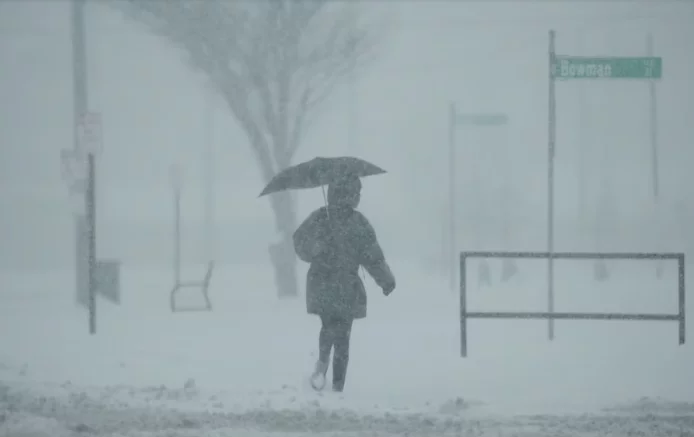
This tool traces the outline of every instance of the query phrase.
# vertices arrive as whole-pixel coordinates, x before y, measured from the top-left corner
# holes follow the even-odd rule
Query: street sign
[[[120,304],[121,293],[120,280],[120,262],[115,260],[98,260],[96,268],[97,293],[109,301],[115,304]]]
[[[552,71],[553,77],[560,79],[600,79],[604,78],[621,79],[660,79],[662,75],[662,58],[658,57],[588,57],[566,56],[556,56]]]
[[[508,119],[507,115],[503,114],[461,114],[456,116],[456,123],[463,125],[488,126],[496,126],[503,125],[508,123]]]
[[[96,294],[119,306],[121,298],[120,275],[120,262],[115,260],[97,260],[95,273],[96,287]],[[82,280],[78,282],[76,300],[77,304],[83,307],[87,308],[89,303],[89,297],[88,272],[82,270],[86,268],[83,264],[81,269],[79,269]]]
[[[77,124],[77,136],[78,146],[84,154],[99,154],[102,149],[102,123],[101,114],[93,112],[86,112],[80,117]]]

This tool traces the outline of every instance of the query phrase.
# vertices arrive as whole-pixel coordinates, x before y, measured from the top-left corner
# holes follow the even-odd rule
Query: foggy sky
[[[447,212],[448,102],[455,102],[461,112],[504,112],[510,117],[510,126],[500,131],[459,128],[457,145],[458,189],[462,219],[473,223],[472,213],[498,218],[502,195],[502,175],[509,175],[512,220],[544,224],[546,192],[547,106],[547,49],[549,28],[557,30],[557,53],[571,55],[644,56],[647,33],[654,34],[656,56],[663,56],[663,79],[657,83],[662,189],[666,205],[694,200],[690,193],[694,110],[694,87],[691,82],[694,65],[694,3],[661,2],[391,2],[360,4],[362,17],[388,17],[393,29],[382,50],[383,56],[360,75],[356,86],[358,113],[355,151],[348,148],[348,85],[335,93],[315,122],[295,158],[296,162],[318,155],[358,154],[388,169],[390,174],[365,181],[362,208],[389,243],[416,246],[415,241],[440,239]],[[87,9],[90,108],[103,114],[105,151],[99,163],[100,226],[106,231],[112,223],[169,224],[172,212],[169,167],[178,162],[185,170],[184,217],[190,223],[202,221],[206,89],[202,75],[189,67],[181,52],[101,3],[91,3]],[[0,54],[4,59],[0,82],[0,240],[18,242],[18,235],[51,237],[71,232],[68,196],[60,177],[59,150],[72,147],[72,94],[69,2],[31,2],[0,3]],[[611,193],[618,220],[634,220],[651,206],[648,116],[648,86],[640,81],[557,82],[557,220],[571,220],[578,215],[578,149],[583,147],[588,158],[587,215],[594,219],[601,196]],[[272,212],[266,199],[256,199],[263,183],[244,134],[235,123],[221,99],[215,99],[214,124],[217,219],[221,227],[255,235],[262,244],[275,238]],[[319,189],[297,194],[302,216],[323,202]]]

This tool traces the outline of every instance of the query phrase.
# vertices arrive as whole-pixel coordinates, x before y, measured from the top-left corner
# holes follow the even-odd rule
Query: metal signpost
[[[76,266],[76,302],[90,310],[90,333],[95,327],[95,302],[92,298],[92,294],[98,294],[116,304],[120,303],[120,262],[113,260],[101,260],[96,257],[96,190],[95,163],[97,154],[101,152],[102,147],[101,120],[100,114],[88,113],[78,119],[76,126],[76,148],[62,150],[60,155],[62,176],[67,186],[69,195],[74,203],[73,212],[78,219],[76,246],[77,251]],[[89,156],[92,161],[90,170]]]
[[[72,155],[73,167],[80,168],[80,182],[71,183],[71,190],[75,195],[84,194],[84,202],[75,213],[75,278],[78,302],[85,289],[90,296],[89,290],[93,288],[93,276],[85,274],[85,270],[90,271],[94,261],[90,255],[92,247],[89,243],[94,240],[93,228],[89,230],[89,221],[95,217],[88,217],[93,198],[89,184],[93,181],[93,166],[85,165],[83,145],[81,141],[80,125],[82,124],[84,115],[88,112],[88,77],[86,41],[85,30],[85,0],[72,0],[71,20],[72,32],[73,86],[75,143]],[[88,296],[89,316],[89,332],[94,335],[96,328],[95,301]],[[71,179],[75,180],[76,174],[72,174]],[[62,166],[65,170],[65,161]]]
[[[661,228],[659,201],[659,167],[658,144],[657,107],[657,102],[655,80],[648,80],[649,92],[649,121],[650,141],[651,163],[651,179],[653,192],[654,208],[654,212],[656,224],[655,232],[659,232]],[[651,57],[654,51],[653,42],[653,36],[649,33],[646,39],[646,48],[647,56]],[[656,261],[656,275],[659,280],[662,276],[664,266],[662,260]],[[662,76],[662,64],[660,72]]]
[[[556,112],[554,87],[556,79],[606,78],[651,80],[662,78],[662,59],[654,57],[636,58],[595,58],[559,56],[555,54],[555,31],[549,31],[549,101],[547,189],[548,203],[547,252],[518,252],[500,251],[494,252],[472,251],[460,252],[460,349],[462,358],[467,356],[467,324],[469,319],[502,319],[547,320],[549,329],[549,341],[554,339],[554,320],[560,320],[661,321],[678,321],[679,345],[685,344],[686,325],[685,296],[686,287],[685,270],[686,262],[684,253],[653,253],[635,252],[625,253],[603,252],[554,252],[554,213],[553,209],[555,138],[556,125],[555,120]],[[677,296],[678,304],[678,313],[602,313],[554,312],[553,275],[553,259],[574,260],[629,260],[676,261],[678,274]],[[486,259],[546,259],[548,263],[548,312],[525,312],[467,311],[467,262],[469,258]],[[657,170],[654,170],[654,194],[657,198]],[[653,110],[651,123],[655,124]]]
[[[584,57],[557,55],[555,51],[555,42],[556,34],[555,30],[549,30],[549,82],[548,145],[547,193],[548,217],[547,239],[548,267],[548,314],[554,313],[553,269],[554,247],[554,165],[556,130],[556,111],[555,84],[556,80],[582,79],[616,79],[653,80],[662,78],[662,58],[649,56],[645,57]],[[551,341],[554,337],[554,318],[548,318],[548,336]],[[657,170],[654,170],[654,191],[657,196]],[[656,120],[652,114],[652,124]]]
[[[497,127],[506,125],[508,121],[507,115],[498,113],[490,114],[458,114],[455,103],[451,103],[449,110],[449,217],[449,238],[450,286],[451,290],[456,290],[456,272],[458,265],[458,258],[456,250],[457,233],[456,232],[457,215],[456,200],[456,155],[455,151],[456,145],[456,133],[458,126]]]
[[[67,185],[71,200],[75,203],[73,212],[75,220],[75,274],[76,300],[78,305],[87,307],[89,314],[89,334],[96,334],[96,293],[100,294],[111,302],[118,304],[120,300],[119,262],[114,260],[98,260],[96,256],[96,173],[95,164],[96,158],[102,151],[103,144],[102,121],[101,114],[89,110],[88,99],[87,49],[85,23],[85,12],[86,0],[72,0],[71,19],[72,34],[74,127],[74,145],[72,149],[62,150],[60,155],[62,175]]]
[[[85,192],[86,223],[87,239],[87,256],[88,264],[87,268],[88,288],[89,328],[90,334],[96,334],[96,298],[97,278],[96,271],[97,267],[96,252],[96,221],[95,152],[101,149],[101,119],[99,115],[94,113],[84,113],[81,118],[77,128],[78,146],[87,160],[87,184]]]

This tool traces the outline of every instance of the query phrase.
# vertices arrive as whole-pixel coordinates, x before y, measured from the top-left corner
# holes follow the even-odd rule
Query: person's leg
[[[349,359],[349,352],[351,331],[353,320],[349,319],[344,319],[337,322],[336,321],[334,343],[335,350],[333,358],[333,391],[343,392]]]
[[[322,326],[319,335],[319,361],[326,363],[326,368],[329,361],[331,350],[333,346],[334,342],[334,321],[329,318],[325,316],[321,316],[321,320]]]
[[[322,325],[319,335],[319,357],[316,363],[314,371],[311,377],[311,385],[316,390],[322,390],[325,384],[326,376],[329,365],[329,360],[334,341],[334,322],[329,318],[321,315],[321,321]]]

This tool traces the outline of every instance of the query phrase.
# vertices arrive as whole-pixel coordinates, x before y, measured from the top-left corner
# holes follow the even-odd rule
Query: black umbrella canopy
[[[350,176],[364,177],[386,173],[385,170],[371,163],[359,158],[347,156],[343,157],[317,157],[311,160],[287,168],[276,175],[261,192],[260,196],[287,190],[315,188],[338,182]]]

